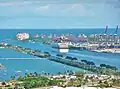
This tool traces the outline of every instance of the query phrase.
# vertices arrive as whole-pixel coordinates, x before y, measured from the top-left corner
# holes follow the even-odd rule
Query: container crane
[[[107,25],[104,33],[107,34],[108,27]]]
[[[115,32],[116,35],[117,33],[119,28],[117,24],[117,26]]]

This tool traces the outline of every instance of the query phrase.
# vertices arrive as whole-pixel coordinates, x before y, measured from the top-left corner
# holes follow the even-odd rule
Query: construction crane
[[[117,43],[119,43],[119,39],[117,35],[119,27],[118,28],[118,24],[117,26],[114,34],[114,41],[115,45]]]

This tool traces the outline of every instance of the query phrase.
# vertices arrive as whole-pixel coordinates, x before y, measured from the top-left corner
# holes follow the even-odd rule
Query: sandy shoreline
[[[95,87],[64,87],[66,88],[62,87],[54,86],[53,87],[49,87],[37,88],[33,88],[36,89],[120,89],[120,88],[101,88],[97,87],[99,88]]]
[[[116,88],[103,88],[91,87],[68,87],[64,88],[62,87],[52,86],[54,87],[49,89],[118,89]]]

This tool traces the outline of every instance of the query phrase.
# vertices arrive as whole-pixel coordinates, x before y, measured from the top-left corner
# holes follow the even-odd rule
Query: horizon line
[[[59,29],[57,30],[61,29],[59,30],[65,29],[63,30],[74,29],[107,29],[104,27],[91,27],[93,28],[89,27],[91,28],[0,28],[0,30],[10,30],[8,29],[13,30],[33,30],[31,29],[37,30],[41,30],[45,29],[48,30],[48,29],[52,30],[56,30]],[[116,27],[111,27],[109,28],[108,26],[108,29],[116,29]],[[120,29],[120,28],[119,27],[119,29]]]

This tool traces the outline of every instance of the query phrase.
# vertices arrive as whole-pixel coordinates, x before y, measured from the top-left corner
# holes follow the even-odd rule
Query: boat
[[[29,33],[18,33],[16,36],[17,39],[20,40],[26,40],[30,38],[30,37]]]
[[[65,53],[69,52],[69,48],[67,43],[65,43],[61,42],[63,43],[58,43],[59,52],[61,53]]]
[[[39,38],[40,36],[41,35],[37,34],[36,33],[35,38]]]
[[[0,47],[0,49],[6,48],[4,47]]]
[[[0,65],[0,70],[3,69],[4,69],[4,67],[1,63]]]
[[[15,71],[15,76],[20,76],[20,75],[22,71]]]

